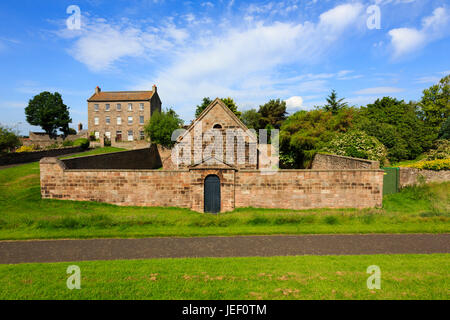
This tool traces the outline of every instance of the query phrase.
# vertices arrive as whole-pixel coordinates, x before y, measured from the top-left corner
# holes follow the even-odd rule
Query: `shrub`
[[[450,170],[450,158],[446,158],[448,159],[440,159],[428,161],[421,161],[410,165],[407,167],[411,167],[421,169],[432,170],[436,171],[445,170]]]
[[[21,145],[21,142],[17,134],[12,130],[6,127],[0,126],[0,152],[3,151],[9,151]]]
[[[33,145],[27,146],[24,145],[22,146],[15,151],[15,152],[19,153],[26,152],[30,152],[35,151],[35,149]]]
[[[445,159],[450,158],[450,140],[444,140],[446,139],[442,140],[438,140],[434,143],[434,147],[428,152],[426,160],[430,160]]]
[[[68,147],[73,146],[74,142],[75,141],[70,140],[66,140],[63,142],[63,146],[66,147]]]
[[[73,146],[80,146],[84,150],[88,149],[90,144],[89,140],[85,138],[79,138],[73,142]]]
[[[367,135],[365,132],[357,130],[339,134],[324,147],[322,151],[338,155],[379,161],[382,165],[386,160],[387,151],[383,144],[374,137]]]

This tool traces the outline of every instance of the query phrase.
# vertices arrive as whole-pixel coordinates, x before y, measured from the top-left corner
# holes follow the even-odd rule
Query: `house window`
[[[105,111],[110,111],[110,104],[105,104]]]
[[[222,129],[222,126],[219,124],[215,124],[213,127],[213,129]]]
[[[94,104],[94,111],[99,111],[99,104]]]
[[[132,103],[128,103],[128,111],[132,111],[133,109]]]
[[[111,133],[109,132],[105,132],[105,135],[108,140],[112,139],[111,138]]]
[[[121,105],[119,102],[116,106],[116,110],[119,111],[121,111]]]
[[[140,116],[139,119],[140,124],[144,124],[144,116]]]
[[[133,122],[133,117],[129,116],[128,119],[128,124],[132,124]]]
[[[106,124],[110,124],[110,117],[108,116],[104,119],[106,120]]]
[[[134,131],[130,130],[128,132],[128,141],[133,141],[134,140],[133,137],[133,132]]]
[[[118,130],[120,131],[116,131],[116,141],[122,141],[122,131]]]
[[[144,103],[140,103],[139,106],[140,110],[143,111],[144,109]]]
[[[145,138],[145,132],[144,131],[140,131],[140,140],[144,140]]]
[[[99,118],[98,117],[94,117],[94,123],[95,125],[99,125]]]
[[[121,117],[117,117],[117,125],[121,125],[122,123]]]
[[[100,134],[97,130],[95,133],[95,138],[98,139],[100,138]]]

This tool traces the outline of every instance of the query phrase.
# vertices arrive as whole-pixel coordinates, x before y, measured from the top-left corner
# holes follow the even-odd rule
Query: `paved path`
[[[372,234],[370,235],[304,235],[292,236],[288,235],[270,236],[197,237],[193,238],[160,238],[124,239],[62,240],[0,241],[0,264],[8,264],[34,262],[53,262],[95,260],[196,257],[229,257],[262,256],[317,255],[342,255],[377,254],[450,253],[450,234]]]

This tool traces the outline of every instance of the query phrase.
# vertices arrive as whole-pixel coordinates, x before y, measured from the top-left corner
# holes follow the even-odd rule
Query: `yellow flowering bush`
[[[22,145],[22,146],[18,148],[15,152],[17,153],[26,152],[30,152],[35,151],[35,147],[32,145],[28,146]]]
[[[450,170],[450,158],[446,158],[448,159],[441,159],[426,161],[420,161],[410,165],[407,166],[410,167],[421,169],[432,170],[438,171],[443,170]]]

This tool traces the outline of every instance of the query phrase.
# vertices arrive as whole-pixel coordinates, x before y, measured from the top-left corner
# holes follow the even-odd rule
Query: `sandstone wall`
[[[272,175],[265,175],[257,170],[245,170],[239,171],[229,168],[192,168],[188,170],[173,170],[77,169],[68,169],[63,162],[55,158],[43,158],[41,162],[41,193],[43,198],[106,202],[119,205],[142,206],[171,206],[187,208],[202,212],[204,207],[204,179],[211,174],[217,175],[221,183],[221,212],[230,211],[237,207],[303,209],[314,208],[377,207],[382,205],[383,170],[281,170]]]
[[[353,207],[357,208],[374,207],[381,207],[382,201],[383,171],[379,170],[279,170],[275,175],[263,175],[258,171],[241,171],[236,175],[235,198],[235,207],[244,207],[299,209],[318,208],[340,208]]]
[[[191,208],[191,203],[189,194],[190,184],[189,171],[136,170],[96,170],[92,169],[86,170],[67,170],[63,162],[55,158],[45,158],[41,160],[40,167],[41,194],[44,199],[60,199],[104,202],[118,205],[141,206],[165,206]]]
[[[399,172],[400,177],[400,188],[412,185],[418,184],[423,179],[425,183],[436,182],[441,182],[450,181],[450,170],[444,170],[438,171],[417,169],[415,168],[399,167],[400,173]]]
[[[379,162],[370,160],[350,157],[340,156],[336,155],[322,154],[316,154],[312,163],[312,169],[329,169],[327,170],[336,169],[379,169],[380,167]]]

